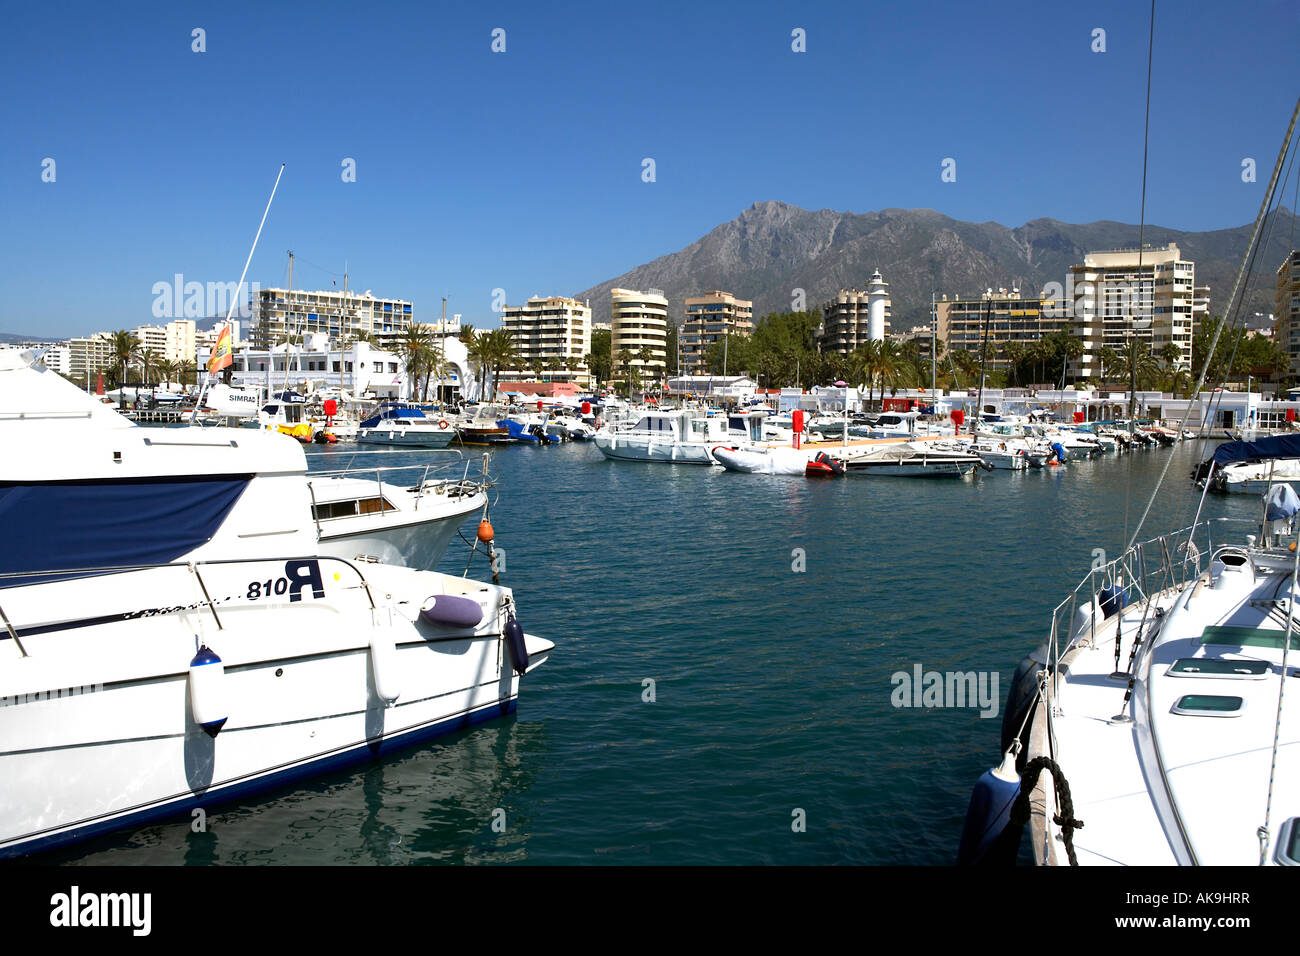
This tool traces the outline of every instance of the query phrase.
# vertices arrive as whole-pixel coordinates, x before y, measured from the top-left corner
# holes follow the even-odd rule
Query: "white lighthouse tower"
[[[872,276],[868,285],[868,338],[873,341],[883,341],[885,337],[885,320],[886,304],[889,298],[888,285],[883,279],[881,274],[877,268]]]

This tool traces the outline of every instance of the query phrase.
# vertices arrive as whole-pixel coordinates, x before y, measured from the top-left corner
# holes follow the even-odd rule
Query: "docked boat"
[[[399,565],[343,559],[320,546],[303,449],[275,433],[215,427],[139,428],[58,376],[30,367],[31,354],[0,349],[0,512],[4,517],[0,572],[0,856],[18,855],[238,797],[508,713],[516,707],[521,675],[544,662],[554,644],[522,632],[510,589]]]
[[[480,481],[470,478],[470,461],[404,468],[360,468],[337,472],[313,472],[307,479],[320,551],[348,560],[375,562],[429,570],[435,569],[457,530],[470,516],[487,508],[486,463]]]
[[[564,440],[559,436],[548,433],[548,416],[544,413],[528,413],[515,411],[496,422],[499,426],[506,429],[509,440],[513,442],[537,445],[548,445]]]
[[[752,447],[736,448],[718,446],[711,451],[717,463],[730,471],[753,474],[784,475],[806,475],[809,462],[820,453],[815,450],[798,449],[787,447]]]
[[[433,419],[417,406],[399,402],[386,402],[380,404],[371,414],[359,423],[355,440],[361,444],[370,444],[393,447],[437,449],[446,447],[456,435],[456,431],[446,418]]]
[[[462,445],[486,446],[511,443],[512,439],[509,429],[499,422],[505,419],[507,411],[504,407],[489,403],[476,406],[471,414],[459,420],[455,425],[456,439]]]
[[[304,444],[312,443],[315,430],[308,416],[305,397],[290,391],[285,391],[276,394],[259,410],[255,424],[262,429],[287,435]]]
[[[969,453],[977,455],[995,470],[1008,470],[1017,471],[1026,470],[1029,466],[1029,460],[1033,450],[1029,444],[1023,441],[1009,440],[978,439],[964,448]]]
[[[712,415],[690,410],[672,411],[645,411],[639,418],[611,423],[599,430],[592,441],[606,458],[616,460],[711,465],[717,463],[712,453],[715,447],[745,447],[747,443],[739,440],[730,433],[728,418],[724,415]]]
[[[1030,824],[1034,861],[1047,865],[1300,864],[1300,714],[1283,709],[1280,683],[1298,674],[1289,646],[1300,641],[1294,612],[1299,500],[1286,484],[1274,488],[1260,533],[1226,539],[1225,520],[1205,522],[1138,545],[1113,562],[1093,570],[1055,610],[1049,641],[1018,667],[1004,714],[1002,765],[976,785],[982,808],[968,817],[962,863],[1014,858],[1023,821]]]
[[[1047,641],[1019,663],[1004,708],[1000,762],[975,782],[958,853],[959,863],[1013,862],[1028,825],[1034,863],[1049,865],[1300,865],[1300,711],[1285,693],[1300,661],[1300,498],[1287,483],[1275,483],[1262,495],[1257,519],[1202,519],[1203,496],[1190,526],[1140,542],[1142,527],[1160,492],[1157,484],[1120,556],[1094,563],[1081,582],[1053,608]],[[1206,466],[1205,483],[1222,467],[1248,460],[1269,464],[1297,454],[1290,441],[1277,438],[1221,445]],[[1252,265],[1300,110],[1297,102],[1236,282],[1238,289],[1249,288]],[[1240,299],[1237,306],[1206,346],[1213,355],[1221,332],[1240,319]]]
[[[1199,465],[1191,477],[1200,485],[1218,493],[1259,495],[1265,493],[1275,484],[1287,483],[1300,492],[1300,435],[1281,435],[1256,441],[1241,441],[1227,442],[1219,446],[1213,455]]]
[[[854,449],[839,457],[848,475],[866,475],[876,477],[964,477],[979,468],[991,470],[978,455],[960,451],[937,449],[928,444],[900,444]]]

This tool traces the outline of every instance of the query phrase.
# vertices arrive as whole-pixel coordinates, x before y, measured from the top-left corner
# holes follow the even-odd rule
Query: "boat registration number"
[[[320,599],[324,598],[324,585],[318,560],[291,560],[285,562],[283,575],[249,582],[245,595],[248,600],[253,601],[288,595],[289,602],[296,602],[303,599],[303,590],[310,585],[313,598]]]

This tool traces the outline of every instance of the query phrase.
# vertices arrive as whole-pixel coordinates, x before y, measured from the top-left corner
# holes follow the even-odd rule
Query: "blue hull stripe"
[[[291,782],[368,761],[422,741],[476,725],[516,711],[517,697],[506,702],[496,701],[475,710],[392,736],[383,737],[373,745],[365,744],[245,782],[233,784],[143,810],[62,831],[52,836],[42,837],[0,847],[0,859],[22,856],[78,842],[116,830],[133,828],[155,820],[175,816],[198,807],[206,810],[249,796],[286,785]]]

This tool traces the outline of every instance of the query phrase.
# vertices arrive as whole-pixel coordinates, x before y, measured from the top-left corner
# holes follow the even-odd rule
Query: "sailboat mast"
[[[971,434],[975,434],[979,421],[982,417],[982,398],[985,382],[986,358],[988,327],[991,309],[991,296],[986,302],[984,326],[981,344],[980,382],[977,400],[977,409],[971,427]]]
[[[932,286],[931,321],[932,341],[931,345],[932,361],[932,383],[931,394],[932,406],[931,415],[937,422],[937,374],[936,370],[937,320],[935,293]]]

